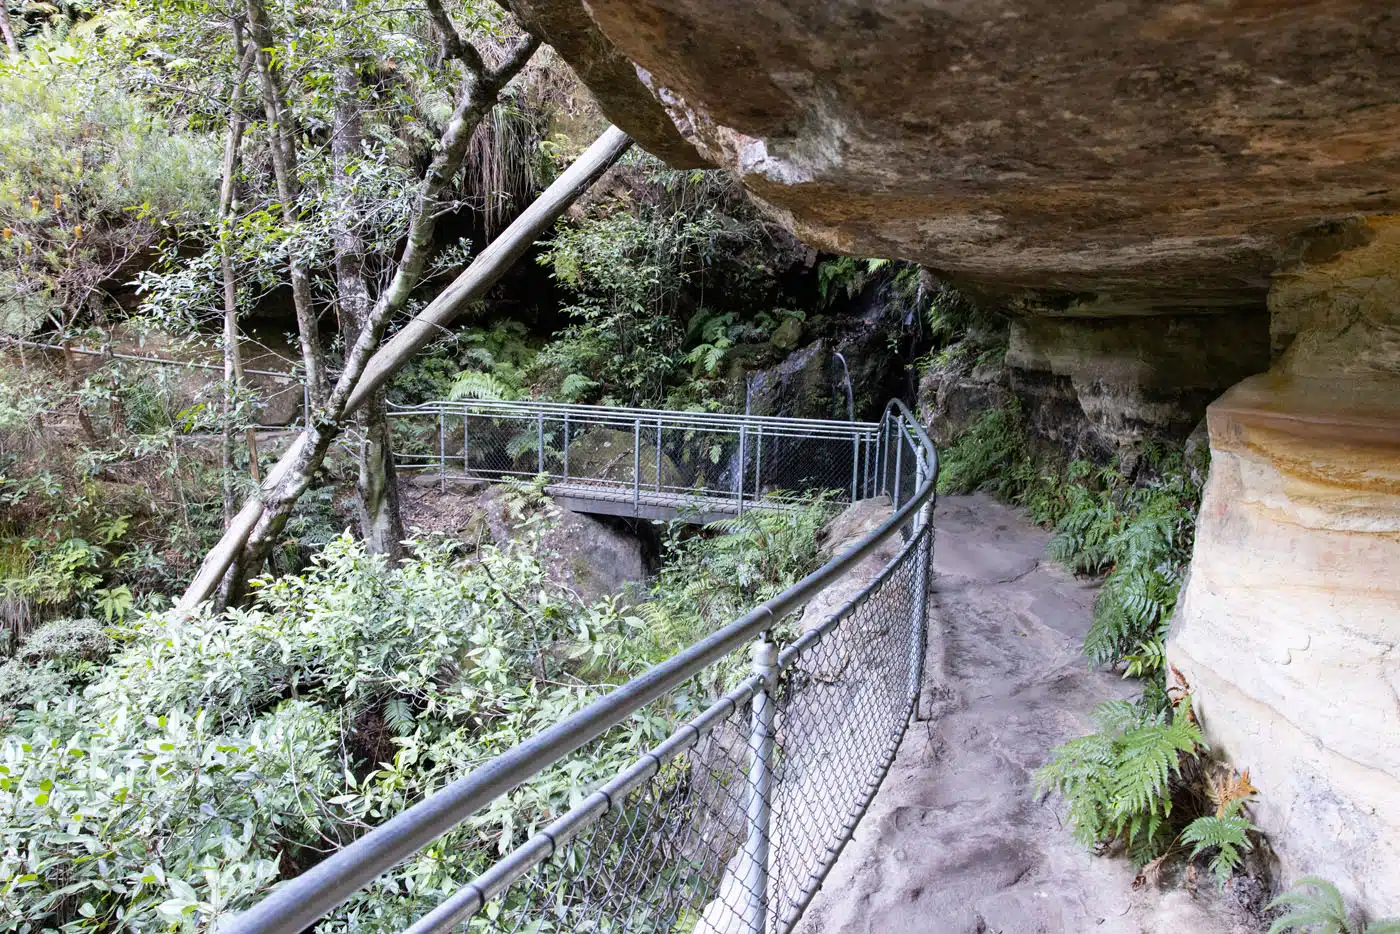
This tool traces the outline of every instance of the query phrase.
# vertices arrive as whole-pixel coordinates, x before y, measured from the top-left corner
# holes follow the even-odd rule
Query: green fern
[[[469,370],[458,374],[449,391],[449,398],[454,400],[469,399],[496,401],[511,401],[519,398],[519,390],[491,373]]]
[[[578,373],[571,373],[564,378],[559,390],[560,397],[567,402],[576,402],[583,398],[586,394],[599,385],[596,381]]]
[[[1394,931],[1397,921],[1388,920],[1366,927],[1354,924],[1348,914],[1344,900],[1335,885],[1321,877],[1310,876],[1299,879],[1291,890],[1273,900],[1269,905],[1269,909],[1289,908],[1289,913],[1273,921],[1268,934],[1281,934],[1292,931],[1310,931],[1316,934],[1380,934],[1389,928]]]
[[[1101,731],[1063,744],[1053,752],[1051,761],[1036,772],[1036,785],[1040,792],[1053,791],[1063,796],[1069,805],[1069,819],[1076,839],[1088,845],[1121,840],[1138,866],[1160,855],[1170,845],[1169,820],[1172,810],[1172,782],[1179,777],[1183,761],[1198,756],[1205,747],[1204,738],[1190,714],[1189,698],[1170,711],[1153,715],[1127,702],[1112,702],[1101,706],[1095,714]]]
[[[411,705],[404,697],[392,697],[385,703],[383,715],[386,723],[396,735],[402,737],[412,732],[416,724],[416,716]]]
[[[1190,855],[1192,859],[1211,848],[1216,850],[1209,863],[1209,870],[1221,888],[1242,863],[1243,853],[1253,849],[1253,844],[1248,835],[1259,830],[1242,813],[1246,800],[1238,799],[1226,804],[1221,815],[1207,815],[1196,818],[1182,832],[1181,841],[1194,847]]]

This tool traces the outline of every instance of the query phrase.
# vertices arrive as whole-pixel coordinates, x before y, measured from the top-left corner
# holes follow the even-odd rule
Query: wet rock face
[[[804,241],[843,253],[908,258],[989,288],[1053,290],[1067,301],[1111,294],[1120,308],[1167,310],[1262,304],[1271,271],[1314,225],[1349,214],[1400,211],[1400,16],[1386,0],[1170,3],[1144,0],[1089,4],[1050,0],[894,0],[878,4],[867,0],[587,0],[594,22],[669,112],[675,134],[641,122],[620,124],[655,152],[684,140],[712,163],[733,169]],[[605,104],[624,93],[581,72]],[[575,8],[581,0],[535,0],[531,5]]]

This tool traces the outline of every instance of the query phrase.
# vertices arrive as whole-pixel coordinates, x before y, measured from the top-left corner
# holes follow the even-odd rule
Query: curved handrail
[[[892,399],[879,423],[883,450],[888,450],[892,430],[908,441],[914,453],[916,485],[908,499],[899,502],[900,470],[895,468],[892,491],[898,508],[873,531],[796,583],[715,632],[414,805],[379,826],[294,879],[276,887],[259,904],[219,926],[220,934],[299,934],[381,874],[419,851],[478,811],[744,645],[751,642],[840,579],[907,526],[925,541],[938,473],[938,452],[904,402]],[[887,574],[908,557],[915,542],[911,540],[881,573]],[[882,483],[891,474],[888,455],[879,474]],[[796,641],[785,654],[789,659],[803,650]],[[755,690],[747,681],[735,693]],[[821,638],[807,633],[807,644]],[[460,917],[461,905],[452,908]]]

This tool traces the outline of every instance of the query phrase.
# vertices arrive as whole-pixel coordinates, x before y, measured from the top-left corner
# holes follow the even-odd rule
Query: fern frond
[[[1243,799],[1236,799],[1225,806],[1222,816],[1206,815],[1193,820],[1182,832],[1181,838],[1185,843],[1193,845],[1191,859],[1212,848],[1217,851],[1210,861],[1209,868],[1219,887],[1224,885],[1242,862],[1242,853],[1254,847],[1247,834],[1258,829],[1241,813],[1244,803]]]
[[[416,717],[410,703],[402,697],[394,697],[387,701],[384,708],[384,720],[394,733],[398,736],[404,736],[413,731],[416,724]]]
[[[454,381],[449,391],[449,398],[454,400],[471,399],[494,401],[510,401],[518,398],[518,391],[492,374],[468,369],[459,374]]]
[[[1341,894],[1332,883],[1319,877],[1309,876],[1299,879],[1292,889],[1274,899],[1267,907],[1271,909],[1290,908],[1289,913],[1275,920],[1269,930],[1269,934],[1285,934],[1285,932],[1311,930],[1318,934],[1352,934],[1352,927]]]

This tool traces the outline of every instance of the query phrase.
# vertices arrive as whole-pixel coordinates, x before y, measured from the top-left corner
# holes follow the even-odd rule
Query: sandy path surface
[[[981,496],[942,498],[935,517],[938,531],[922,721],[914,723],[874,804],[797,930],[803,934],[935,934],[1051,932],[1156,932],[1184,934],[1245,931],[1240,915],[1209,892],[1132,890],[1133,869],[1126,860],[1095,857],[1075,842],[1061,822],[1062,804],[1035,799],[1032,775],[1054,745],[1092,730],[1091,711],[1104,700],[1131,695],[1131,687],[1112,674],[1090,670],[1079,649],[1091,619],[1096,586],[1076,579],[1043,556],[1049,536],[1013,510]]]

